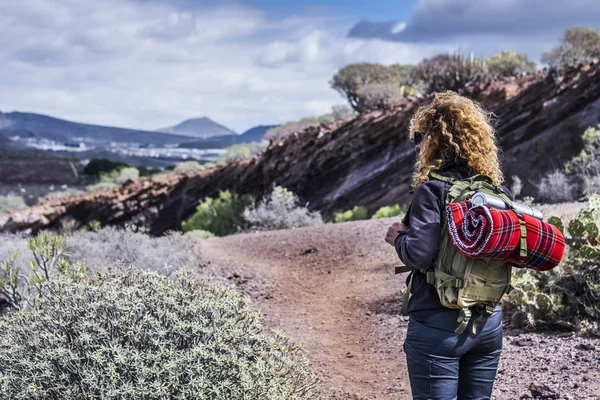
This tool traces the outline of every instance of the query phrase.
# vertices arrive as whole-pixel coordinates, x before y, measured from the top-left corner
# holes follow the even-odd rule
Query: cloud
[[[351,24],[335,15],[292,17],[271,16],[266,10],[234,4],[207,6],[197,2],[103,0],[99,2],[71,0],[27,0],[20,2],[0,2],[0,76],[0,109],[38,112],[77,121],[149,129],[173,125],[186,118],[206,115],[238,131],[260,124],[279,123],[329,111],[330,106],[344,102],[327,84],[337,69],[350,62],[366,61],[383,63],[414,62],[441,49],[438,45],[417,45],[345,37]]]
[[[362,21],[354,25],[350,30],[348,36],[353,38],[372,39],[410,43],[458,43],[484,39],[488,48],[491,42],[503,41],[510,45],[519,45],[523,39],[528,44],[547,42],[557,41],[561,32],[574,25],[583,25],[600,28],[600,2],[593,0],[579,0],[567,2],[560,0],[419,0],[402,29],[398,29],[399,21],[386,21],[380,22]]]

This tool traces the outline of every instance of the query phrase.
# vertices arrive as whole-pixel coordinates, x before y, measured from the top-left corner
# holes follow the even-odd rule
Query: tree
[[[395,81],[401,85],[413,87],[417,83],[414,78],[413,74],[413,70],[414,70],[416,66],[407,64],[393,64],[388,67],[392,73]]]
[[[576,26],[565,31],[558,46],[543,54],[541,58],[542,62],[546,63],[555,68],[564,68],[570,66],[597,60],[600,56],[600,34],[597,30],[580,26]]]
[[[404,97],[404,92],[403,87],[398,87],[390,82],[388,83],[375,83],[364,86],[359,90],[359,95],[361,99],[362,106],[365,111],[378,110],[383,110],[388,108],[403,97]]]
[[[468,58],[461,54],[441,54],[430,58],[422,60],[412,71],[412,76],[415,81],[420,81],[424,82],[426,93],[441,92],[447,90],[451,90],[457,92],[463,92],[466,87],[482,82],[490,77],[486,70],[484,60],[473,57],[472,53]]]
[[[331,87],[344,96],[348,101],[350,105],[356,112],[361,113],[366,111],[364,107],[363,100],[360,92],[363,87],[370,84],[381,84],[390,82],[394,80],[395,73],[391,69],[379,64],[360,63],[348,65],[337,72],[334,76],[330,83]]]
[[[536,63],[529,58],[526,54],[520,53],[510,50],[503,50],[488,58],[486,61],[488,72],[494,77],[504,77],[517,76],[526,73],[532,73],[537,70]]]

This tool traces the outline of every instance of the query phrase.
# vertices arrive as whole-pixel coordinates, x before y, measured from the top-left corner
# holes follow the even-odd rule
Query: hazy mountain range
[[[266,131],[273,126],[259,126],[252,128],[240,135],[206,117],[190,119],[172,127],[159,131],[151,131],[96,125],[74,122],[39,114],[18,112],[0,113],[0,136],[19,136],[23,138],[32,138],[49,140],[62,143],[89,142],[97,144],[124,143],[134,143],[142,145],[162,146],[169,145],[184,145],[188,148],[222,148],[236,143],[256,141],[260,141]]]

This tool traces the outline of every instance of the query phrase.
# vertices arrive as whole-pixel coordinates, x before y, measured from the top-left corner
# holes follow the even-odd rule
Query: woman
[[[418,154],[413,176],[414,195],[409,212],[402,222],[394,222],[388,229],[385,241],[394,245],[401,260],[407,266],[423,270],[431,268],[438,253],[444,204],[450,184],[429,178],[430,172],[436,172],[440,175],[460,179],[467,178],[477,174],[486,174],[498,186],[503,180],[498,159],[498,149],[495,142],[495,135],[488,116],[478,104],[468,99],[450,91],[436,95],[431,103],[419,108],[411,120],[409,133],[411,140],[418,145]],[[502,347],[502,316],[500,307],[496,307],[492,315],[473,334],[470,326],[478,317],[475,309],[468,328],[461,334],[454,333],[459,323],[459,311],[443,307],[433,285],[426,283],[425,274],[415,273],[411,287],[412,298],[408,304],[409,322],[404,346],[412,391],[414,399],[490,399]]]

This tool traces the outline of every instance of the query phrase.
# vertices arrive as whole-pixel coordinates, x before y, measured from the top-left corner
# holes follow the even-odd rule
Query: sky
[[[23,111],[39,113],[81,122],[152,130],[174,125],[188,118],[206,116],[240,133],[255,125],[276,124],[329,112],[333,105],[344,103],[344,99],[328,85],[338,68],[353,62],[397,63],[412,64],[432,55],[460,50],[486,56],[505,48],[524,52],[538,62],[541,53],[555,45],[566,28],[576,25],[600,28],[600,2],[596,0],[381,0],[374,2],[362,0],[238,0],[0,0],[0,112]]]

